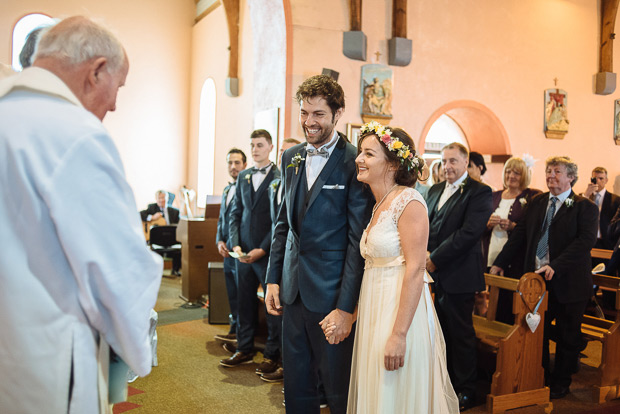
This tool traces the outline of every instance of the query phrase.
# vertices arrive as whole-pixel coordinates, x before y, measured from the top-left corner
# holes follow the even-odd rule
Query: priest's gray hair
[[[124,48],[115,36],[107,29],[82,16],[74,16],[65,19],[54,26],[47,28],[42,31],[34,59],[45,57],[59,58],[71,65],[78,65],[94,58],[106,57],[108,72],[114,74],[122,68],[126,59]]]
[[[571,187],[577,182],[578,178],[578,166],[570,157],[566,156],[554,156],[547,158],[546,162],[545,169],[550,166],[564,165],[566,169],[567,175],[572,178],[571,183]]]

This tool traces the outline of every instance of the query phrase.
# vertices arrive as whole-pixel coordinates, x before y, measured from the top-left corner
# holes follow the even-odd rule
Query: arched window
[[[54,24],[54,19],[46,15],[37,13],[33,13],[22,17],[16,24],[13,31],[12,42],[12,68],[17,71],[22,71],[22,66],[19,60],[19,56],[28,36],[31,31],[42,26],[46,26]]]
[[[216,90],[213,78],[208,78],[203,85],[200,101],[200,106],[198,152],[198,175],[197,179],[198,185],[198,203],[198,207],[205,208],[206,196],[213,194],[214,180],[214,163],[215,141]]]
[[[458,142],[469,148],[466,136],[461,128],[450,116],[443,114],[433,123],[429,130],[425,140],[424,146],[425,150],[424,157],[428,159],[434,159],[440,157],[441,148],[446,145],[453,142]]]

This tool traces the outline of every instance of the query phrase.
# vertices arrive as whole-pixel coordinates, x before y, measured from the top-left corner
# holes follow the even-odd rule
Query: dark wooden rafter
[[[407,38],[407,0],[393,0],[392,27],[392,38]]]
[[[228,25],[229,39],[230,44],[229,49],[230,53],[229,58],[229,65],[228,78],[238,78],[239,41],[239,21],[240,7],[239,0],[221,0],[225,10]]]
[[[350,31],[361,31],[362,23],[362,0],[349,0],[350,8]]]
[[[601,23],[601,28],[599,72],[613,72],[613,40],[615,36],[614,29],[620,0],[602,0],[601,3],[602,18]]]

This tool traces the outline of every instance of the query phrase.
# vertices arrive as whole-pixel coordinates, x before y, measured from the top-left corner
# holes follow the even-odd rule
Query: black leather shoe
[[[278,365],[277,361],[272,360],[266,357],[254,372],[258,375],[270,374],[274,372],[278,369]]]
[[[264,381],[269,383],[273,383],[282,382],[283,380],[283,369],[284,368],[280,367],[275,370],[275,371],[271,373],[264,374],[259,378]]]
[[[220,361],[220,365],[227,367],[234,367],[238,366],[242,364],[253,363],[253,353],[235,352],[230,358],[224,359]]]
[[[552,386],[550,392],[550,398],[553,399],[559,399],[564,397],[568,394],[570,393],[570,389],[567,385],[567,387],[556,386]]]
[[[458,393],[459,407],[459,411],[462,412],[474,407],[475,403],[474,398],[471,396],[466,395],[462,393]]]
[[[222,348],[226,351],[231,354],[233,354],[236,352],[236,348],[233,344],[229,343],[224,343],[222,346]]]

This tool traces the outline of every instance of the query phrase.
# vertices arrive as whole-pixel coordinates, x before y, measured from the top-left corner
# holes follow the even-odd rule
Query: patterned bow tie
[[[307,155],[311,157],[314,156],[319,156],[323,157],[327,159],[329,158],[329,153],[327,149],[323,147],[318,149],[314,148],[307,148]]]
[[[266,174],[267,173],[267,169],[272,165],[270,164],[266,166],[261,168],[252,167],[252,172],[253,174],[256,173]]]

